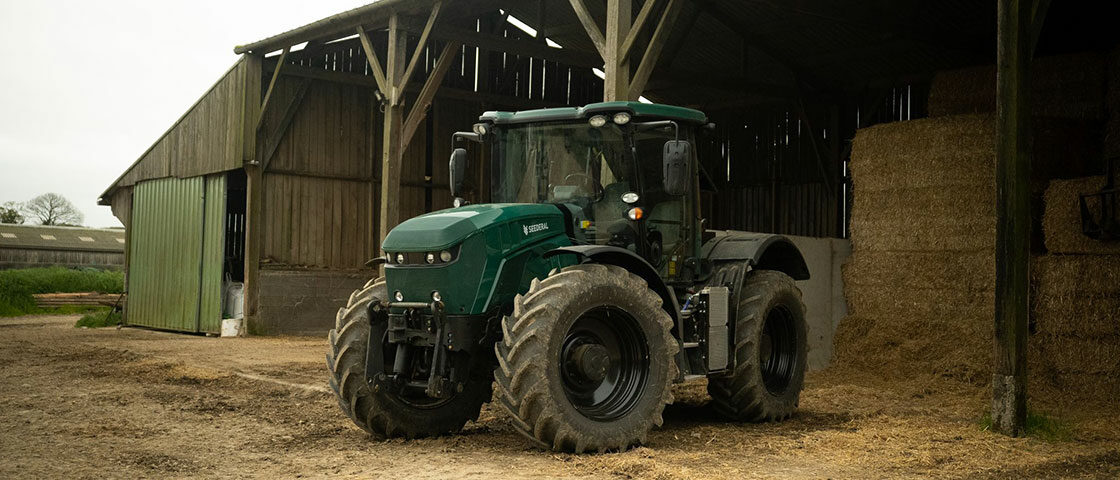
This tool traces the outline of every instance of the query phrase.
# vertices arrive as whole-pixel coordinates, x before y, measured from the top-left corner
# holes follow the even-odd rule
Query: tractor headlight
[[[603,127],[607,122],[607,118],[602,115],[597,115],[590,118],[589,123],[592,127],[598,128]]]
[[[624,125],[630,122],[631,118],[630,114],[626,112],[617,112],[613,117],[613,122],[619,125]]]
[[[429,264],[434,264],[436,259],[435,254],[430,252],[426,254],[426,262]]]
[[[444,250],[440,252],[440,258],[442,262],[450,262],[452,258],[452,254],[449,250]]]
[[[393,258],[391,253],[386,253],[385,255],[385,259],[386,263],[392,263]]]
[[[432,300],[438,302],[442,300],[442,296],[438,290],[437,291],[433,291],[431,296]]]
[[[400,264],[404,264],[405,262],[405,255],[402,253],[398,253],[396,257],[397,263]]]
[[[395,301],[402,302],[404,301],[404,297],[402,292],[397,290],[394,294]]]
[[[481,136],[485,136],[488,131],[487,125],[483,123],[480,123],[473,125],[473,132]]]

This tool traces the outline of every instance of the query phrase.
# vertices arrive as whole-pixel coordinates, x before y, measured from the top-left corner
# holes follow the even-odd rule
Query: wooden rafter
[[[261,170],[266,171],[280,143],[291,124],[311,84],[311,79],[303,79],[297,88],[296,93],[288,103],[285,109],[285,113],[281,120],[273,130],[267,137],[265,147],[262,151],[263,155],[260,162],[262,166]]]
[[[383,95],[389,93],[389,86],[385,74],[372,43],[364,27],[358,26],[356,29],[358,35],[367,60],[370,66],[378,89]]]
[[[653,8],[659,0],[646,0],[634,21],[632,26],[621,46],[618,53],[619,60],[628,58],[639,33],[643,30],[645,24],[649,18]]]
[[[430,74],[413,105],[404,123],[402,130],[402,146],[408,144],[426,115],[427,110],[435,96],[452,62],[461,48],[461,44],[454,42],[450,42],[444,47],[435,67]]]
[[[282,68],[290,50],[290,47],[285,47],[282,52],[278,60],[267,90],[263,100],[261,103],[260,109],[256,124],[256,128],[258,131],[262,123],[263,119],[266,114],[269,103]]]
[[[595,46],[601,57],[605,58],[608,56],[606,50],[606,41],[604,35],[587,8],[583,0],[570,0],[571,5],[584,28]]]
[[[437,1],[433,6],[412,57],[408,64],[400,81],[400,85],[396,85],[394,92],[400,92],[406,87],[420,60],[424,53],[432,29],[438,18],[440,10],[442,5],[442,1]],[[392,99],[393,105],[399,105],[401,99],[399,93],[396,93]]]
[[[682,0],[670,0],[659,21],[654,33],[638,68],[635,72],[630,84],[629,95],[629,100],[638,100],[660,56],[662,50],[668,37],[677,14],[682,4]]]

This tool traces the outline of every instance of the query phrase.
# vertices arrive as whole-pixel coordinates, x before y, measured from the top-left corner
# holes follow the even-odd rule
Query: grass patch
[[[1073,430],[1071,426],[1057,417],[1042,412],[1028,411],[1025,428],[1025,436],[1039,439],[1048,442],[1054,442],[1067,441],[1072,438]],[[990,413],[986,413],[980,421],[981,430],[986,431],[993,431],[993,421]]]
[[[75,323],[75,328],[99,328],[115,326],[121,322],[121,314],[117,311],[111,311],[106,308],[101,308],[84,315]]]
[[[5,270],[0,271],[0,317],[15,316],[37,313],[75,313],[66,311],[74,307],[42,309],[35,305],[33,294],[48,293],[67,293],[86,292],[119,293],[123,292],[123,272],[94,269],[71,269],[60,267]],[[88,311],[88,308],[78,307],[78,311]]]

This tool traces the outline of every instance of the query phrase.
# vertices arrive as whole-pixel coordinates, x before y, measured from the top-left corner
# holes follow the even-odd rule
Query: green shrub
[[[0,270],[0,316],[15,316],[36,313],[45,313],[58,311],[51,309],[41,309],[36,306],[32,294],[49,293],[67,293],[86,292],[119,293],[123,291],[123,272],[94,269],[71,269],[59,267]]]
[[[118,325],[121,321],[121,314],[117,311],[110,312],[109,309],[101,308],[102,309],[85,314],[76,322],[75,327],[78,328],[86,327],[91,328],[100,328],[114,326]]]

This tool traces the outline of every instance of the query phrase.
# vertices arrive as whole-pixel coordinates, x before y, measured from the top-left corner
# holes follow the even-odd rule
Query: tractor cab
[[[580,108],[560,108],[519,112],[486,112],[470,132],[455,133],[456,143],[466,140],[484,144],[489,154],[489,201],[495,203],[543,203],[557,205],[563,212],[574,244],[622,247],[649,262],[666,281],[691,281],[699,273],[693,267],[701,249],[696,234],[699,230],[694,151],[695,131],[707,122],[705,114],[688,108],[630,102],[607,102]],[[468,155],[466,148],[457,148],[450,159],[451,187],[457,206],[466,202],[461,198]]]

